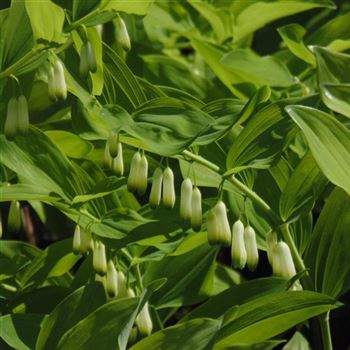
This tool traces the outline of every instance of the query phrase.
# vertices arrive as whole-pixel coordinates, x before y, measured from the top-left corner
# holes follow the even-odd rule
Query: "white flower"
[[[152,181],[152,185],[150,194],[149,201],[151,208],[155,208],[159,206],[161,198],[162,188],[163,173],[161,168],[157,167],[154,172],[153,174]]]
[[[248,268],[250,271],[254,271],[258,265],[259,257],[259,256],[256,239],[256,234],[253,228],[249,226],[247,226],[244,231],[244,239],[247,256],[247,264]]]
[[[232,236],[231,251],[232,265],[236,268],[242,269],[245,265],[247,260],[247,252],[245,247],[244,236],[244,227],[243,223],[239,220],[233,224],[232,229]]]
[[[141,156],[140,152],[137,151],[132,158],[130,166],[130,170],[127,183],[127,187],[129,191],[133,192],[137,190],[138,186],[138,177],[139,165],[141,160]]]
[[[208,215],[207,225],[208,241],[210,245],[219,244],[225,246],[230,246],[231,242],[231,232],[230,227],[227,216],[226,207],[225,203],[223,201],[219,201],[215,206],[215,207],[211,209]]]
[[[107,265],[106,282],[106,288],[107,294],[111,297],[116,297],[118,294],[118,278],[117,271],[114,264],[112,260],[109,260]]]
[[[274,245],[273,250],[273,260],[272,258],[273,264],[273,271],[274,275],[287,279],[292,278],[296,273],[295,267],[289,246],[285,242],[281,241]]]
[[[174,176],[172,171],[170,167],[168,167],[164,170],[163,177],[163,202],[164,206],[168,208],[172,208],[174,207],[176,198],[174,184]]]
[[[184,220],[189,220],[191,219],[192,211],[192,184],[191,179],[187,178],[185,179],[184,179],[181,185],[180,207],[180,217]]]
[[[140,312],[135,321],[136,324],[140,332],[143,336],[147,336],[151,334],[153,327],[153,325],[149,310],[148,302],[146,302]]]
[[[118,152],[117,156],[113,159],[112,164],[112,168],[116,175],[121,176],[124,174],[124,169],[123,152],[122,143],[118,142],[117,148],[118,146]]]
[[[101,242],[97,241],[94,247],[93,254],[93,267],[97,274],[101,275],[105,275],[107,271],[107,265],[106,254],[105,245]]]
[[[191,223],[192,229],[195,231],[199,231],[201,230],[202,222],[202,208],[201,197],[201,193],[198,187],[194,187],[192,194],[191,206],[192,210]]]

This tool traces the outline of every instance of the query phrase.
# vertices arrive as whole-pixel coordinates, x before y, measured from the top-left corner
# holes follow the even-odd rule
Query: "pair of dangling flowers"
[[[105,145],[104,158],[104,164],[107,168],[111,168],[115,174],[119,176],[123,176],[124,172],[123,148],[122,144],[119,140],[119,136],[113,132],[111,132],[108,137]]]

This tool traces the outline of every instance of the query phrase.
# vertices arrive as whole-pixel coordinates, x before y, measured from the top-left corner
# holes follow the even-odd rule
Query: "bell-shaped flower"
[[[163,175],[163,205],[168,208],[173,208],[175,204],[176,197],[175,193],[174,180],[174,176],[173,172],[169,166],[164,170]]]
[[[256,235],[255,231],[251,226],[247,226],[244,231],[244,240],[247,256],[247,263],[248,269],[253,272],[256,268],[258,264],[259,260],[259,256],[257,244],[256,239]]]
[[[129,296],[128,295],[127,289],[128,291],[127,285],[127,281],[125,276],[123,272],[121,271],[117,271],[118,285],[118,298],[119,296],[121,298]]]
[[[117,156],[118,154],[118,136],[113,132],[111,132],[108,137],[107,139],[108,147],[109,152],[111,157],[113,158]]]
[[[81,251],[81,230],[79,225],[76,225],[73,237],[73,244],[72,249],[74,254],[79,254]]]
[[[274,275],[287,279],[292,278],[296,273],[295,267],[289,246],[285,242],[281,241],[274,245],[273,250],[273,260],[272,258],[273,264],[273,271]]]
[[[86,46],[87,59],[90,73],[91,72],[94,73],[97,71],[97,65],[95,53],[92,45],[90,41],[87,41]]]
[[[88,251],[92,251],[93,249],[93,241],[92,236],[90,231],[85,229],[81,227],[80,230],[80,253],[82,254],[86,254]]]
[[[4,127],[4,131],[5,135],[8,140],[13,140],[14,138],[17,134],[18,114],[18,104],[17,99],[13,97],[9,101],[7,105],[7,111],[5,123]]]
[[[191,203],[192,214],[191,219],[191,226],[193,230],[197,232],[201,230],[202,222],[202,202],[201,193],[199,189],[195,186],[193,189]]]
[[[192,190],[193,186],[191,181],[189,178],[185,178],[187,179],[184,179],[181,185],[180,207],[180,216],[183,220],[188,221],[191,219],[192,211]]]
[[[247,253],[244,240],[244,227],[243,223],[239,220],[238,220],[233,224],[232,229],[232,233],[231,254],[232,264],[234,268],[236,268],[243,269],[246,264],[247,260]]]
[[[153,323],[150,315],[148,302],[146,302],[141,310],[139,314],[136,318],[135,322],[139,330],[140,334],[144,336],[148,336],[151,334],[153,327]]]
[[[273,248],[278,241],[276,232],[272,231],[269,231],[266,236],[266,249],[269,262],[272,267],[273,264]]]
[[[209,244],[213,245],[217,244],[225,246],[230,246],[231,242],[231,232],[226,210],[226,206],[223,201],[219,201],[215,206],[215,207],[211,209],[208,215],[207,223],[207,227],[208,239]]]
[[[141,157],[138,167],[137,182],[137,193],[140,195],[146,194],[145,193],[147,189],[148,173],[148,162],[146,156],[143,154]]]
[[[130,51],[131,47],[131,44],[127,28],[123,19],[119,17],[117,17],[115,21],[115,27],[118,45],[119,44],[126,52]]]
[[[138,178],[139,167],[141,159],[141,154],[138,150],[133,156],[131,160],[129,176],[128,175],[127,187],[130,192],[135,192],[138,188]]]
[[[109,297],[116,297],[118,294],[118,277],[116,268],[114,262],[111,260],[109,260],[107,265],[106,282],[106,290]]]
[[[151,208],[155,208],[159,206],[161,199],[162,187],[163,173],[161,168],[157,167],[154,172],[153,174],[152,181],[152,185],[149,200],[150,206]]]
[[[97,274],[101,275],[105,275],[107,271],[107,267],[106,252],[105,246],[102,242],[98,241],[97,241],[94,246],[93,253],[93,267]]]
[[[64,67],[61,61],[60,60],[56,60],[53,67],[54,68],[55,90],[55,94],[57,99],[66,99],[67,95],[67,89],[65,77],[64,72]]]
[[[115,174],[119,176],[122,176],[124,173],[124,168],[123,153],[123,149],[121,141],[120,143],[119,141],[117,146],[118,148],[118,152],[117,156],[113,159],[112,164],[112,168]]]

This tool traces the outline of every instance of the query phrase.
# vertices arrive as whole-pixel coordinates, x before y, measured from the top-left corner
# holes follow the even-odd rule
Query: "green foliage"
[[[336,300],[350,291],[350,238],[348,230],[350,223],[350,77],[350,14],[348,6],[340,2],[339,8],[330,0],[292,1],[192,1],[46,0],[41,2],[13,0],[0,6],[0,348],[41,350],[62,349],[92,350],[97,349],[273,349],[285,342],[285,349],[316,349],[320,345],[308,337],[308,327],[321,339],[325,350],[332,349],[328,317],[332,310],[343,305]],[[260,261],[253,275],[246,267],[234,268],[228,246],[232,224],[239,219],[244,227],[252,226],[251,237],[260,250]],[[134,171],[134,192],[128,191],[131,160],[137,151],[144,163]],[[180,190],[183,179],[188,179],[186,215],[180,215]],[[149,203],[152,173],[157,172],[157,199]],[[284,272],[276,250],[281,245],[289,258]],[[18,115],[29,116],[30,130],[10,126],[22,125]],[[25,101],[19,114],[8,103],[19,99]],[[239,249],[246,251],[249,244],[244,233]],[[198,224],[191,229],[195,203]],[[271,270],[281,276],[293,275],[290,280],[269,275]],[[213,215],[212,209],[220,203],[220,215]],[[106,283],[116,290],[108,295]],[[197,202],[193,198],[192,184],[196,188]],[[110,269],[97,269],[96,261]],[[218,237],[208,239],[208,229]]]

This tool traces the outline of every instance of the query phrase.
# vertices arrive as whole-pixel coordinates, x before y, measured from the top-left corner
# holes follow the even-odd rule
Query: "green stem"
[[[329,311],[327,311],[327,312],[319,316],[318,320],[319,319],[321,330],[323,345],[324,350],[333,350],[331,333],[330,327],[329,320]]]

